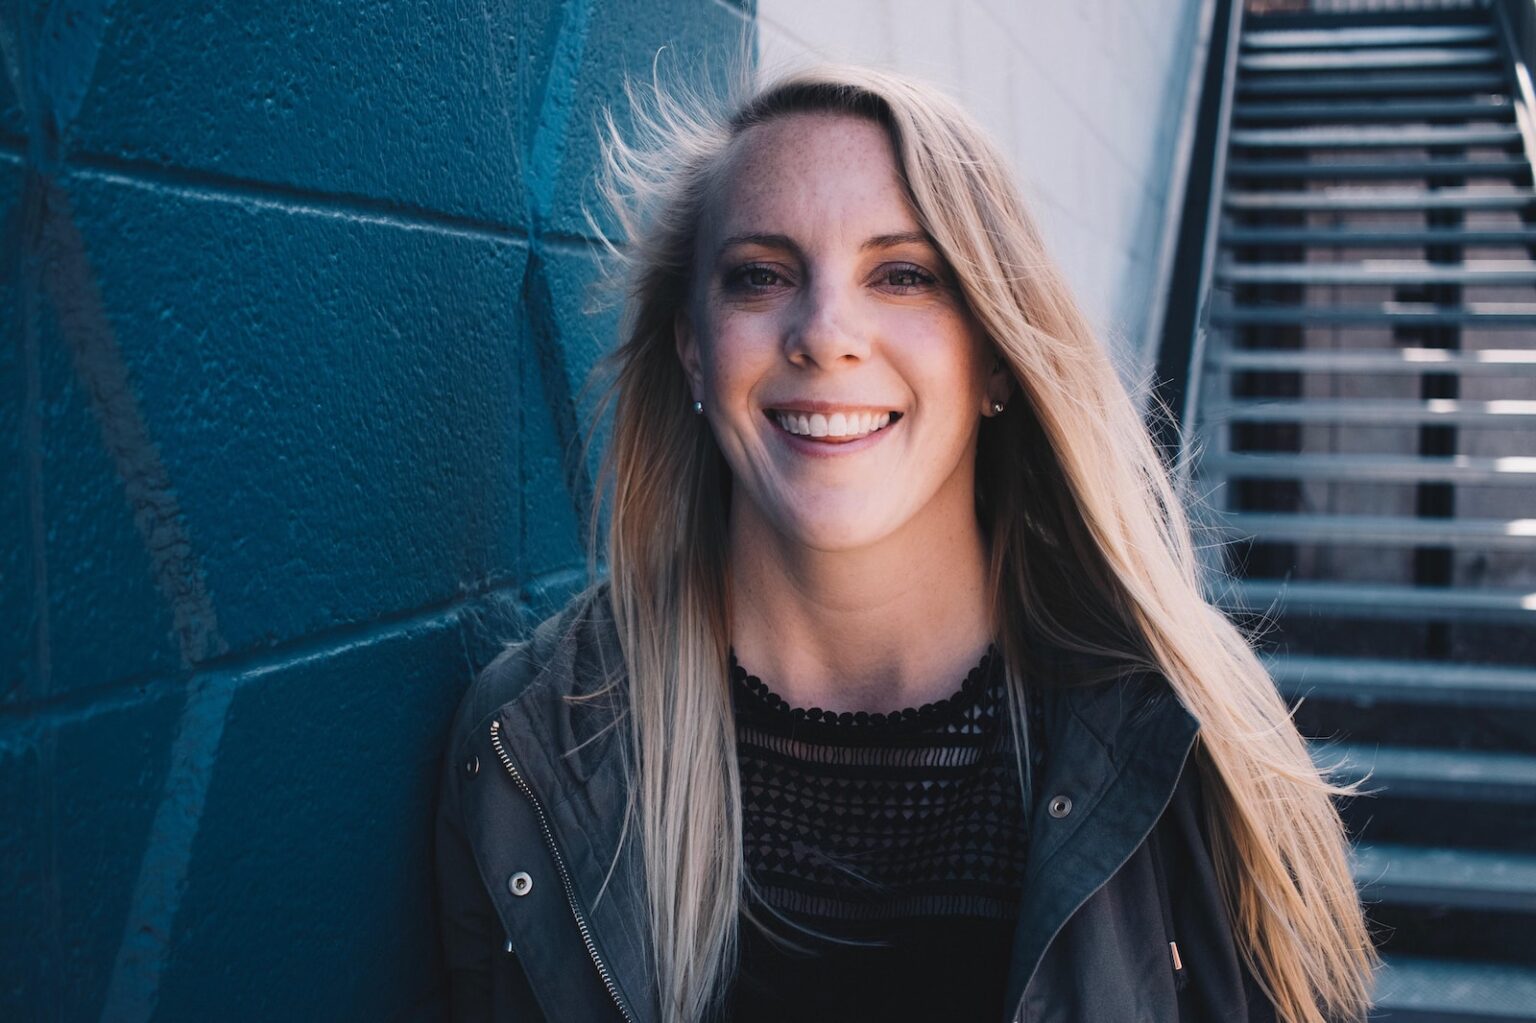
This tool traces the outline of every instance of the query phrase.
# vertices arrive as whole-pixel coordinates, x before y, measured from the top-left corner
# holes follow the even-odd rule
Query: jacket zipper
[[[626,1007],[608,968],[599,955],[589,927],[576,898],[573,885],[548,823],[544,808],[509,756],[501,740],[499,719],[493,719],[490,726],[492,744],[499,759],[512,780],[528,799],[536,813],[543,836],[558,870],[568,903],[590,958],[620,1014],[627,1023],[634,1023],[634,1018]]]

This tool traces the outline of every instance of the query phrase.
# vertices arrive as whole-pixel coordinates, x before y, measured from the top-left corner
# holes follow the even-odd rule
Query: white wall
[[[1106,343],[1123,358],[1128,383],[1146,371],[1144,344],[1178,127],[1203,5],[1197,0],[870,0],[758,0],[760,58],[765,67],[820,57],[868,62],[920,75],[950,89],[987,128],[1012,160],[1023,191],[1056,258]]]

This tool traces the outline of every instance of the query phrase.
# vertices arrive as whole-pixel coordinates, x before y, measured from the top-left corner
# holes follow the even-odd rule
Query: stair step
[[[1510,285],[1536,283],[1536,263],[1528,260],[1470,260],[1457,263],[1432,263],[1420,260],[1383,260],[1344,263],[1239,263],[1225,262],[1216,270],[1218,280],[1240,283],[1280,283],[1334,285],[1376,284],[1391,285],[1427,284]]]
[[[1363,788],[1382,795],[1411,798],[1463,800],[1536,806],[1536,756],[1515,753],[1409,747],[1369,746],[1338,743],[1327,745],[1313,741],[1311,750],[1314,762],[1332,778],[1345,783],[1369,776]]]
[[[1375,1007],[1371,1016],[1372,1023],[1528,1023],[1536,1017],[1536,968],[1504,964],[1394,955],[1384,958],[1382,967],[1376,976]]]
[[[1230,145],[1257,148],[1413,148],[1435,146],[1492,146],[1517,144],[1521,138],[1518,127],[1399,127],[1364,129],[1318,128],[1265,128],[1233,129],[1229,134]]]
[[[1364,901],[1518,913],[1536,912],[1536,857],[1510,852],[1391,844],[1356,846],[1351,857],[1351,870]]]
[[[1431,399],[1413,400],[1337,398],[1339,399],[1227,401],[1207,405],[1202,414],[1209,423],[1235,422],[1330,423],[1359,422],[1369,424],[1437,424],[1450,423],[1486,426],[1518,426],[1536,418],[1536,400],[1501,400]]]
[[[1520,145],[1508,91],[1487,24],[1402,24],[1294,27],[1249,16],[1244,36],[1230,144],[1229,181],[1413,182],[1484,177],[1528,182],[1529,162],[1514,157],[1392,163],[1390,149]],[[1536,912],[1536,855],[1459,849],[1453,835],[1446,845],[1425,846],[1411,830],[1352,850],[1351,869],[1366,902],[1487,912]],[[1360,698],[1423,705],[1431,725],[1439,707],[1536,709],[1536,671],[1480,665],[1291,656],[1273,672],[1284,690],[1339,701]],[[1536,809],[1536,755],[1369,745],[1314,746],[1314,756],[1347,781],[1375,766],[1364,787],[1389,797],[1477,801],[1492,815]],[[1391,954],[1378,978],[1373,1019],[1536,1021],[1536,968]],[[1240,608],[1330,611],[1343,618],[1513,620],[1536,623],[1536,602],[1525,592],[1258,579],[1233,584]],[[1536,547],[1536,520],[1453,520],[1235,513],[1218,525],[1225,534],[1287,540],[1530,550]],[[1224,262],[1216,272],[1224,285],[1536,285],[1536,262],[1514,259],[1442,264],[1417,259],[1312,264]],[[1375,401],[1227,401],[1201,410],[1208,423],[1245,422],[1529,424],[1536,416],[1536,401]],[[1211,458],[1203,465],[1263,478],[1442,479],[1528,482],[1536,478],[1536,458],[1498,459],[1242,453]],[[1209,359],[1227,370],[1421,373],[1536,374],[1536,352],[1409,349],[1378,351],[1219,351]],[[1385,303],[1339,307],[1242,306],[1223,309],[1218,301],[1210,309],[1213,323],[1475,324],[1481,326],[1536,326],[1536,303]],[[1259,192],[1251,188],[1227,194],[1228,211],[1525,210],[1536,198],[1536,190],[1505,191],[1377,189]],[[1536,246],[1536,229],[1410,230],[1238,227],[1221,232],[1221,245],[1412,246]],[[1342,151],[1379,150],[1339,164],[1299,160],[1305,150]],[[1412,121],[1459,120],[1490,123],[1413,127]],[[1404,812],[1421,814],[1425,804],[1411,802]],[[1446,951],[1405,939],[1399,945]]]
[[[1208,457],[1202,464],[1207,475],[1257,479],[1327,479],[1363,482],[1439,482],[1467,484],[1507,483],[1522,484],[1536,480],[1536,457],[1484,457],[1457,455],[1430,457],[1375,454],[1241,453]]]
[[[1212,353],[1212,360],[1224,369],[1233,370],[1399,373],[1446,373],[1499,375],[1503,376],[1536,374],[1536,350],[1507,349],[1472,351],[1457,351],[1435,348],[1403,348],[1388,351],[1220,349]]]
[[[1237,96],[1262,96],[1375,95],[1402,96],[1412,94],[1462,95],[1467,94],[1508,92],[1509,84],[1500,71],[1449,71],[1434,73],[1326,74],[1240,79],[1237,84]]]
[[[1531,165],[1523,159],[1502,160],[1442,160],[1403,162],[1381,161],[1319,162],[1291,160],[1240,160],[1229,162],[1226,169],[1227,179],[1252,178],[1361,179],[1413,179],[1487,177],[1510,177],[1532,173]]]
[[[1386,47],[1377,49],[1346,49],[1330,52],[1275,52],[1240,55],[1238,61],[1241,72],[1305,72],[1402,68],[1416,69],[1462,67],[1483,67],[1493,65],[1498,59],[1497,51],[1488,47]]]
[[[1489,41],[1494,37],[1491,27],[1480,25],[1354,27],[1329,29],[1258,29],[1243,33],[1242,44],[1246,49],[1313,49],[1343,47],[1430,45]]]
[[[1536,201],[1536,190],[1527,187],[1513,190],[1489,191],[1485,189],[1451,188],[1432,190],[1367,188],[1345,189],[1328,189],[1300,192],[1228,192],[1223,205],[1232,210],[1246,212],[1318,211],[1325,212],[1374,211],[1467,210],[1523,210]]]
[[[1514,119],[1514,106],[1506,95],[1496,94],[1469,99],[1309,102],[1239,102],[1234,106],[1233,119],[1248,122],[1300,121],[1317,122],[1377,122],[1431,119]]]
[[[1530,549],[1536,546],[1536,519],[1449,519],[1356,515],[1317,515],[1294,513],[1228,512],[1210,527],[1235,538],[1246,538],[1266,542],[1355,543],[1449,547]]]
[[[1285,698],[1356,699],[1467,708],[1536,709],[1536,671],[1459,663],[1288,655],[1279,659],[1270,671]]]
[[[1482,328],[1520,327],[1536,324],[1536,306],[1511,303],[1466,303],[1450,305],[1388,301],[1372,305],[1310,306],[1298,305],[1247,305],[1212,311],[1212,324],[1219,325],[1295,324],[1424,326],[1433,325],[1470,325]],[[1509,350],[1509,358],[1489,352],[1463,353],[1476,359],[1463,358],[1443,349],[1420,349],[1416,351],[1443,353],[1404,360],[1401,372],[1450,372],[1429,364],[1464,367],[1457,372],[1478,372],[1489,357],[1498,359],[1503,366],[1517,367],[1525,364],[1524,352]]]
[[[1225,245],[1374,246],[1467,246],[1520,245],[1536,247],[1536,228],[1498,229],[1483,228],[1455,229],[1438,228],[1381,230],[1367,228],[1229,227],[1221,231],[1220,240]]]
[[[1235,584],[1235,591],[1222,599],[1225,607],[1264,612],[1267,616],[1304,613],[1390,621],[1506,621],[1529,625],[1536,624],[1536,598],[1527,590],[1497,589],[1459,589],[1447,587],[1420,587],[1383,584],[1342,583],[1332,581],[1245,579]]]

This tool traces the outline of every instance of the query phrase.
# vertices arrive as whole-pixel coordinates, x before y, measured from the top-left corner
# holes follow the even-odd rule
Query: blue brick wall
[[[647,74],[657,48],[718,66],[752,25],[752,3],[723,0],[533,0],[383,4],[20,0],[0,14],[0,592],[0,1019],[437,1019],[443,1012],[430,868],[432,787],[446,721],[474,670],[581,583],[593,464],[565,453],[586,409],[575,398],[592,359],[614,339],[616,311],[584,311],[600,251],[580,213],[596,157],[594,118],[628,73]]]

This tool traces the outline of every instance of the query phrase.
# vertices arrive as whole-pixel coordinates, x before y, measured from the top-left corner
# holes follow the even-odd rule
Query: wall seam
[[[450,626],[460,616],[501,600],[511,603],[521,612],[532,612],[541,590],[562,592],[580,586],[585,570],[559,569],[526,580],[476,588],[437,604],[425,605],[406,614],[389,615],[307,634],[283,644],[200,665],[195,672],[165,674],[134,685],[114,685],[66,691],[49,704],[17,708],[7,707],[0,724],[0,755],[11,755],[67,725],[86,721],[100,713],[135,708],[226,677],[236,690],[276,672],[322,660],[351,649],[372,646],[432,625]]]

